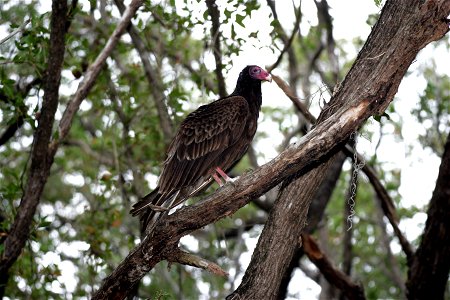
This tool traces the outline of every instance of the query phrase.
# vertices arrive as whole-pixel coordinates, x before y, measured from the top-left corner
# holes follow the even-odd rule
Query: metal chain
[[[349,214],[347,218],[347,223],[348,227],[347,231],[351,230],[353,226],[353,218],[355,214],[355,200],[356,196],[357,188],[358,175],[361,169],[364,167],[365,163],[364,159],[362,157],[361,161],[358,161],[358,156],[356,147],[357,145],[357,133],[355,130],[350,136],[350,140],[354,140],[353,151],[354,152],[353,159],[353,169],[351,183],[351,194],[347,202],[349,206]]]

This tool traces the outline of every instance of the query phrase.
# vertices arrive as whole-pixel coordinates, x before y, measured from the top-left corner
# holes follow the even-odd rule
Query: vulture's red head
[[[257,109],[258,111],[262,101],[261,88],[261,81],[271,81],[272,79],[271,75],[266,71],[260,67],[255,65],[249,65],[242,70],[237,81],[236,87],[234,91],[231,95],[236,95],[243,96],[250,103],[255,103],[258,107]]]
[[[255,65],[250,65],[252,66],[247,66],[243,71],[243,72],[247,71],[251,78],[262,81],[267,81],[271,82],[272,80],[272,78],[270,74],[266,71],[260,67]]]

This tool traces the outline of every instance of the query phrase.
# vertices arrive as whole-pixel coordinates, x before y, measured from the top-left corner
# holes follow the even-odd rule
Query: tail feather
[[[141,231],[143,232],[153,220],[156,214],[162,211],[155,208],[155,206],[160,207],[166,206],[171,203],[172,199],[176,197],[179,191],[174,191],[168,194],[163,194],[159,193],[159,187],[158,187],[150,193],[143,197],[141,200],[134,204],[130,212],[133,216],[139,216],[141,224]]]
[[[158,187],[150,193],[145,196],[139,201],[133,205],[132,209],[130,211],[131,216],[135,216],[139,215],[143,213],[147,207],[153,204],[154,206],[158,201],[160,197],[161,199],[161,194],[159,194],[159,187]]]
[[[139,216],[141,224],[141,231],[145,231],[154,218],[156,214],[165,211],[156,207],[165,207],[169,210],[177,206],[188,199],[198,194],[207,188],[212,182],[212,178],[209,178],[205,181],[201,181],[195,186],[183,188],[179,190],[173,191],[167,194],[161,194],[159,186],[153,191],[142,198],[141,200],[134,204],[129,213],[133,216]]]

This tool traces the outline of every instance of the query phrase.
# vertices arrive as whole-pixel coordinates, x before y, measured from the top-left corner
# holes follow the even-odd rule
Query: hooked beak
[[[261,80],[265,81],[272,82],[272,77],[267,71],[263,70],[263,72],[261,74]]]

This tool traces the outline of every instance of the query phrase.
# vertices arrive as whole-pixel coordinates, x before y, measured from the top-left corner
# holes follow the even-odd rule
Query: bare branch
[[[308,257],[316,266],[321,272],[329,282],[339,289],[349,300],[358,299],[366,299],[364,295],[364,291],[362,286],[351,281],[351,280],[346,274],[334,267],[332,263],[321,250],[318,245],[312,237],[312,236],[306,234],[302,234],[303,246],[304,250]]]
[[[31,20],[29,19],[25,20],[26,21],[14,30],[8,35],[4,38],[0,40],[0,45],[4,43],[15,35],[23,31],[28,24],[29,24]]]
[[[55,153],[61,141],[65,139],[72,125],[73,118],[78,110],[81,103],[85,98],[93,86],[107,59],[119,41],[121,36],[130,23],[132,18],[138,9],[142,4],[142,0],[133,0],[124,13],[119,23],[110,37],[107,43],[92,65],[90,65],[86,72],[82,81],[79,85],[78,88],[70,102],[69,102],[60,122],[59,127],[59,135],[58,139],[52,141],[50,148],[51,153]]]
[[[223,277],[228,277],[229,274],[223,270],[220,266],[203,258],[194,255],[183,251],[177,248],[166,257],[169,262],[176,262],[185,265],[193,266],[199,268],[206,270],[210,272],[215,275]]]
[[[168,109],[164,101],[166,97],[163,93],[163,88],[160,80],[156,77],[157,71],[153,67],[149,59],[149,55],[144,42],[140,36],[136,28],[131,24],[127,29],[134,45],[140,56],[143,66],[145,75],[149,84],[150,91],[154,99],[157,110],[162,131],[163,131],[165,143],[168,145],[173,137],[173,125],[169,115]],[[115,3],[121,13],[124,14],[125,8],[122,0],[115,0]]]
[[[279,77],[280,76],[274,75],[272,73],[272,77],[275,82],[286,95],[293,103],[297,109],[297,110],[301,112],[302,114],[306,119],[308,121],[312,124],[316,124],[316,118],[311,114],[306,106],[301,101],[290,89],[286,82]]]
[[[293,30],[289,39],[285,40],[284,46],[277,59],[275,63],[270,66],[266,67],[268,72],[271,72],[278,66],[282,59],[284,55],[291,47],[293,41],[297,33],[301,20],[301,15],[302,17],[301,10],[301,5],[299,5],[298,11],[296,15],[296,19]],[[273,2],[270,0],[268,0],[268,4],[269,3]]]

